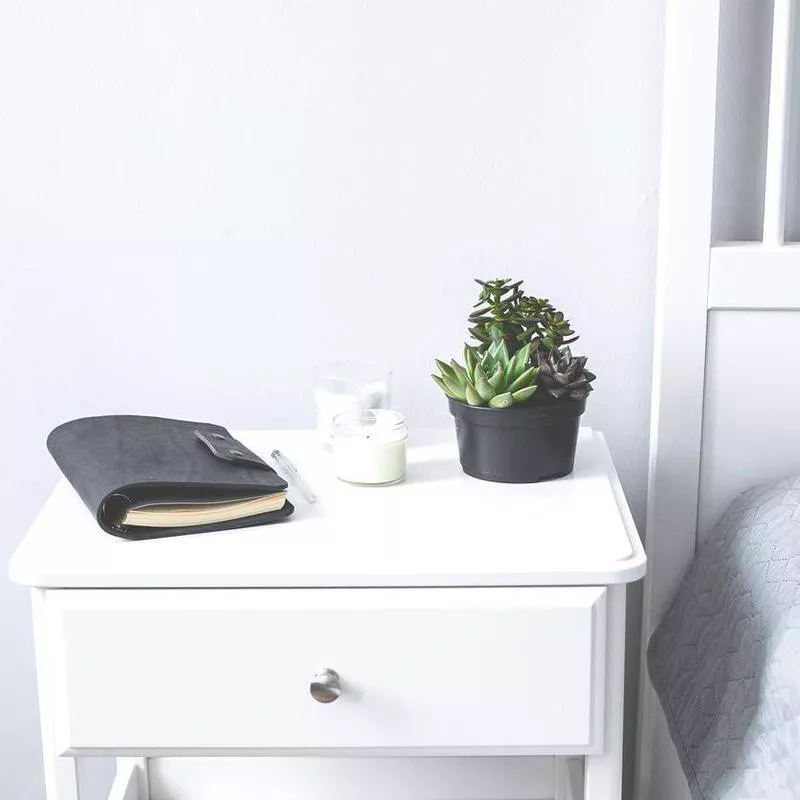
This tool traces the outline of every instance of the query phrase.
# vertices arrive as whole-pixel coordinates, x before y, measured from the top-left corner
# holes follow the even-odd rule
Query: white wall
[[[310,425],[312,365],[338,355],[387,359],[396,369],[398,403],[415,426],[451,425],[443,398],[428,377],[432,360],[459,347],[476,276],[524,276],[529,288],[567,307],[598,377],[587,420],[606,432],[634,510],[641,521],[645,490],[661,76],[662,1],[629,0],[335,0],[198,0],[74,0],[0,3],[0,355],[3,432],[0,562],[4,562],[57,477],[43,444],[47,431],[65,418],[126,410],[217,421],[234,428]],[[26,593],[0,580],[0,798],[42,798]]]

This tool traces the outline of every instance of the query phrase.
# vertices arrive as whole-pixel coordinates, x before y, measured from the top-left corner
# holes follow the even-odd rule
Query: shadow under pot
[[[449,408],[454,417],[461,465],[466,474],[483,480],[511,483],[530,483],[562,477],[571,473],[573,469],[581,415],[585,412],[586,398],[516,406],[504,409],[470,405],[448,398]]]

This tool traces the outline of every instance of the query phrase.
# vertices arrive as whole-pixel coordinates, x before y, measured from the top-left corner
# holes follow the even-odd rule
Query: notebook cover
[[[48,437],[47,446],[56,462],[104,531],[116,536],[132,539],[147,539],[260,525],[289,517],[294,509],[289,502],[280,510],[220,523],[170,528],[152,528],[122,525],[120,521],[128,507],[145,502],[225,501],[284,491],[288,484],[257,456],[239,443],[237,451],[258,464],[238,463],[218,457],[195,435],[198,430],[209,436],[232,438],[224,427],[205,423],[146,416],[115,415],[76,419],[55,428]]]

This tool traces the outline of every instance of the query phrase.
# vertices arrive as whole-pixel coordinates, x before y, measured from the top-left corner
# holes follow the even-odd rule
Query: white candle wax
[[[373,441],[363,436],[346,436],[335,438],[333,448],[336,477],[349,482],[368,484],[385,484],[399,481],[404,478],[406,469],[406,441]]]
[[[332,444],[335,474],[342,480],[354,483],[376,485],[394,483],[404,479],[406,471],[406,426],[404,418],[396,412],[384,410],[340,414],[335,420]]]

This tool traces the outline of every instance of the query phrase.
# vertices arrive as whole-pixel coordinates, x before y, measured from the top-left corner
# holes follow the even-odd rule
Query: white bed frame
[[[772,48],[766,38],[764,123],[766,150],[763,180],[763,234],[759,242],[715,242],[714,212],[721,201],[719,184],[715,193],[715,158],[737,120],[722,119],[720,41],[727,14],[737,13],[737,0],[669,0],[667,10],[655,352],[646,537],[649,571],[645,589],[643,644],[669,605],[698,542],[730,501],[750,485],[800,471],[800,377],[796,370],[800,332],[800,246],[785,241],[787,190],[795,187],[787,167],[793,62],[794,0],[759,0],[761,13],[771,14]],[[649,682],[643,658],[636,782],[638,800],[683,800],[690,796],[661,709]]]

